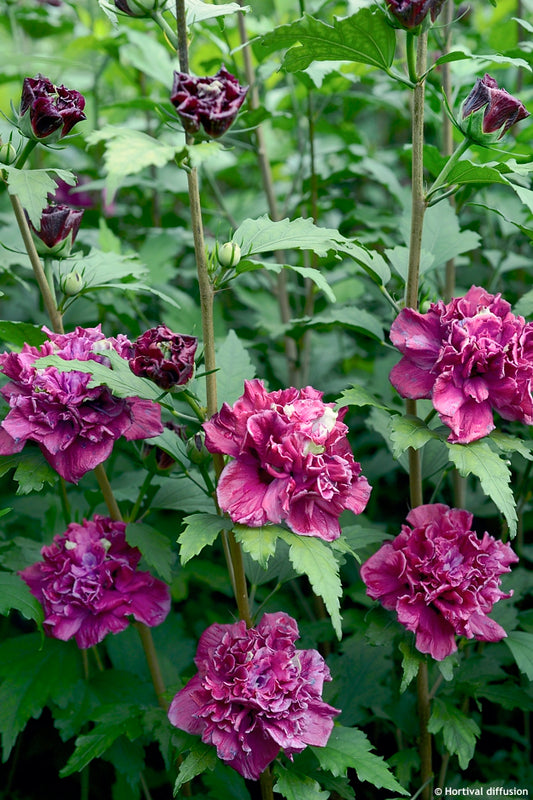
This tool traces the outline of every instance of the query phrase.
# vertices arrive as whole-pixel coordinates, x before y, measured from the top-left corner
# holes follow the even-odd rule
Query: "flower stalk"
[[[405,292],[405,306],[416,310],[418,306],[418,297],[421,249],[424,216],[427,205],[427,201],[424,193],[423,170],[424,124],[425,78],[417,78],[413,94],[412,129],[412,199],[408,275]],[[417,684],[419,718],[420,724],[419,751],[421,763],[422,795],[423,800],[430,800],[431,794],[432,760],[431,736],[428,729],[430,710],[427,673],[427,666],[424,661],[419,668]],[[408,452],[410,497],[411,507],[415,508],[423,504],[421,457],[420,451],[410,448]],[[427,54],[427,32],[418,35],[416,57],[416,75],[409,77],[424,76],[426,68]],[[407,399],[406,404],[406,412],[416,416],[417,410],[416,400]],[[407,51],[413,50],[412,35],[407,33]]]

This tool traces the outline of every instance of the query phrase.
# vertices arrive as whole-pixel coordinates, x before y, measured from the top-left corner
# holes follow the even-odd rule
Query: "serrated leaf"
[[[81,664],[77,647],[68,643],[45,639],[43,644],[40,634],[28,634],[8,639],[0,645],[0,676],[3,680],[0,686],[0,729],[3,745],[3,761],[7,760],[18,734],[22,731],[31,717],[37,718],[50,699],[59,702],[62,696],[68,694],[72,685],[78,681],[81,671]]]
[[[424,224],[422,240],[422,249],[433,256],[432,269],[438,268],[449,260],[459,255],[479,247],[481,242],[481,236],[472,230],[461,230],[456,212],[448,202],[443,201],[428,208],[424,216]],[[406,214],[401,217],[400,226],[405,245],[409,246],[410,236],[410,216]]]
[[[0,323],[0,341],[7,343],[15,349],[20,350],[25,343],[38,347],[48,338],[39,326],[28,323],[22,322],[2,320]]]
[[[333,627],[340,641],[342,635],[340,608],[340,598],[342,594],[342,587],[339,574],[339,566],[330,548],[323,542],[315,537],[301,536],[279,527],[279,536],[289,544],[289,558],[296,572],[307,576],[315,594],[321,596],[330,616]]]
[[[318,782],[310,777],[300,774],[290,769],[286,769],[279,764],[275,765],[276,782],[273,789],[288,800],[328,800],[331,792],[322,790]]]
[[[386,411],[390,411],[392,410],[377,399],[364,387],[355,385],[350,388],[343,391],[336,402],[337,407],[354,406],[360,407],[369,405]]]
[[[250,555],[252,559],[260,564],[266,570],[270,558],[275,554],[277,541],[283,529],[275,525],[269,525],[253,528],[241,525],[234,525],[234,531],[235,539],[241,544],[244,551]]]
[[[185,528],[179,536],[177,541],[180,545],[180,560],[182,565],[186,564],[190,559],[197,555],[207,546],[212,545],[218,536],[223,529],[231,529],[233,523],[226,518],[213,514],[193,514],[184,518]]]
[[[492,63],[524,68],[531,72],[531,67],[529,63],[521,58],[516,58],[495,54],[474,54],[465,46],[460,47],[456,47],[450,52],[440,57],[434,62],[434,66],[440,65],[446,63],[462,60],[472,60],[487,64]],[[497,3],[491,1],[492,6]]]
[[[336,229],[322,228],[314,224],[311,218],[285,219],[273,222],[266,214],[256,219],[246,219],[234,233],[232,240],[240,246],[244,258],[261,253],[294,249],[314,251],[319,257],[325,257],[328,253],[349,245],[352,251],[363,250],[353,243],[343,237]]]
[[[422,659],[419,652],[414,648],[410,642],[406,641],[402,641],[399,646],[399,648],[403,655],[402,662],[402,669],[403,671],[400,689],[400,693],[404,692],[418,673],[420,665]]]
[[[41,628],[44,617],[42,608],[39,602],[31,593],[27,585],[18,575],[11,573],[2,571],[0,574],[0,614],[5,615],[9,614],[11,609],[15,609],[21,613],[26,619],[33,620]]]
[[[334,776],[342,776],[348,768],[355,768],[359,780],[369,782],[378,788],[384,788],[405,795],[409,794],[395,779],[382,757],[370,752],[372,748],[371,743],[363,732],[355,728],[347,728],[335,725],[325,748],[311,747],[320,763],[321,768],[331,771]]]
[[[181,786],[191,780],[198,775],[205,771],[214,769],[218,759],[216,748],[198,741],[191,748],[190,752],[181,764],[175,784],[174,789],[174,797],[176,797]]]
[[[158,574],[165,582],[170,583],[172,579],[172,568],[175,558],[175,554],[172,550],[171,543],[168,537],[162,534],[147,524],[143,523],[132,522],[127,525],[126,532],[126,539],[130,545],[139,549],[150,568],[155,570]]]
[[[56,483],[59,477],[38,449],[30,446],[24,448],[23,452],[14,454],[10,456],[0,456],[0,475],[3,475],[11,469],[15,469],[13,479],[18,482],[17,495],[23,495],[41,491],[45,483],[52,485]]]
[[[250,380],[255,377],[256,371],[247,351],[235,332],[231,329],[227,336],[217,349],[216,355],[217,375],[217,396],[219,405],[225,402],[231,405],[243,394],[245,380]]]
[[[380,342],[384,341],[383,324],[377,316],[351,304],[350,306],[329,306],[325,311],[303,319],[293,319],[286,327],[286,331],[294,331],[303,326],[307,328],[327,329],[339,324],[345,329],[357,331],[363,335],[372,337]],[[333,301],[335,297],[327,284],[325,284],[328,289],[328,293],[324,290],[329,299]],[[321,273],[317,270],[311,270],[316,273],[325,281]]]
[[[363,8],[353,16],[341,19],[335,18],[333,26],[324,23],[307,14],[293,23],[276,28],[262,40],[264,45],[278,49],[290,47],[284,58],[283,67],[292,72],[306,69],[314,61],[346,61],[362,63],[387,70],[393,64],[396,42],[395,33],[382,10]]]
[[[479,165],[465,159],[456,164],[447,177],[444,185],[452,186],[456,184],[461,185],[472,183],[477,184],[492,183],[509,184],[509,182],[499,170],[493,167],[486,165]]]
[[[93,378],[88,385],[89,389],[103,384],[108,387],[115,396],[124,398],[133,396],[154,401],[162,395],[162,390],[149,380],[136,376],[129,367],[128,361],[124,359],[114,350],[105,351],[105,356],[111,363],[111,368],[99,362],[92,360],[87,361],[71,360],[66,360],[58,356],[47,356],[36,361],[35,365],[39,368],[54,366],[61,372],[77,371],[92,374]]]
[[[518,667],[528,678],[531,681],[533,681],[533,633],[522,631],[511,631],[504,641],[511,651]]]
[[[393,446],[393,455],[397,460],[408,448],[419,449],[432,439],[440,439],[439,435],[434,431],[429,429],[425,423],[420,418],[410,415],[395,415],[391,419],[389,424]]]
[[[21,170],[11,166],[2,165],[2,170],[7,173],[8,188],[9,194],[18,196],[19,200],[35,228],[39,229],[42,211],[49,203],[48,194],[55,194],[57,187],[57,181],[50,173],[54,174],[58,180],[62,180],[72,186],[76,184],[76,179],[72,172],[65,170],[50,169],[28,170]]]
[[[162,167],[174,159],[176,155],[182,147],[180,143],[168,144],[133,128],[107,125],[87,135],[87,143],[91,145],[105,143],[104,162],[107,173],[106,184],[110,202],[126,176],[137,174],[149,166]]]
[[[187,453],[186,444],[180,436],[173,430],[165,427],[162,433],[157,436],[145,440],[147,444],[152,447],[158,447],[169,455],[178,463],[182,465],[188,464],[189,458]]]
[[[450,459],[463,477],[473,474],[478,477],[483,491],[495,504],[507,521],[511,538],[516,535],[517,525],[516,503],[511,486],[511,473],[509,467],[490,446],[485,440],[479,440],[465,445],[446,443]]]
[[[476,739],[480,734],[480,729],[474,720],[461,711],[439,698],[434,699],[432,711],[428,724],[429,733],[435,734],[442,730],[446,749],[452,755],[457,755],[461,769],[466,769],[475,752]]]
[[[262,269],[279,274],[284,268],[295,272],[312,281],[328,298],[331,302],[335,302],[336,298],[324,275],[318,269],[306,267],[300,267],[289,264],[279,264],[271,262],[244,259],[239,264],[236,271],[236,274]],[[313,322],[315,318],[308,318],[305,323],[309,325]]]
[[[527,460],[533,460],[533,443],[529,443],[518,438],[518,437],[496,430],[491,432],[488,438],[504,453],[517,453]]]

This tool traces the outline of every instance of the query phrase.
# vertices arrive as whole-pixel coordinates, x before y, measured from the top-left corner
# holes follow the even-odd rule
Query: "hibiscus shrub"
[[[533,664],[532,558],[533,290],[531,286],[533,93],[530,24],[524,2],[461,6],[448,0],[218,3],[195,0],[8,0],[0,20],[0,256],[0,477],[3,502],[0,511],[0,800],[139,800],[192,797],[222,800],[365,800],[463,795],[525,797],[533,784],[530,762]]]

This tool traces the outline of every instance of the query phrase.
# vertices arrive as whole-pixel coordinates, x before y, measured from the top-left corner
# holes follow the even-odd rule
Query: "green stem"
[[[413,85],[416,86],[419,82],[418,75],[424,72],[418,70],[415,41],[418,39],[416,35],[408,31],[406,34],[406,55],[409,78]]]
[[[33,151],[38,143],[38,141],[34,139],[28,139],[16,162],[14,166],[18,169],[22,169],[27,160],[29,156]]]
[[[429,200],[434,193],[444,185],[447,178],[450,173],[463,154],[467,151],[471,144],[470,139],[464,139],[458,146],[454,152],[450,157],[430,188],[427,193],[426,200]]]
[[[431,784],[431,780],[433,775],[432,768],[432,747],[431,736],[428,730],[428,726],[430,715],[430,705],[428,679],[428,672],[427,661],[420,662],[417,678],[417,706],[420,730],[419,739],[419,750],[421,761],[421,772],[422,796],[423,800],[428,800],[432,797]]]
[[[161,12],[157,11],[153,11],[151,15],[154,20],[158,25],[161,29],[167,38],[174,49],[177,49],[178,44],[177,37],[175,32],[167,22],[164,18]]]
[[[50,319],[53,330],[57,333],[64,333],[62,317],[58,310],[51,290],[47,280],[43,266],[36,249],[26,217],[18,196],[9,193],[9,195],[15,215],[30,262],[48,315]]]
[[[146,476],[141,486],[135,503],[131,510],[129,515],[129,519],[131,522],[135,522],[139,513],[143,500],[150,485],[155,473],[153,471],[149,471]]]
[[[165,687],[156,652],[150,627],[140,622],[134,623],[138,631],[141,641],[153,684],[160,707],[167,711],[168,706],[164,697],[165,691]]]
[[[412,203],[408,275],[405,294],[405,306],[418,309],[418,295],[421,247],[426,200],[424,193],[423,170],[424,122],[424,106],[425,82],[422,77],[416,85],[413,92],[412,136]],[[422,796],[423,800],[431,800],[430,782],[432,774],[431,752],[432,747],[428,724],[430,712],[427,665],[425,661],[420,664],[417,683],[418,699],[418,713],[420,725],[419,750],[421,762]],[[411,508],[423,504],[421,464],[420,450],[409,448],[409,475]],[[416,66],[416,75],[424,75],[427,56],[427,32],[418,36]],[[417,410],[416,400],[408,399],[406,403],[406,413],[416,415]],[[411,45],[408,33],[408,52]]]
[[[123,519],[121,512],[113,492],[103,464],[99,464],[93,470],[110,515],[111,519],[118,521],[122,521]]]

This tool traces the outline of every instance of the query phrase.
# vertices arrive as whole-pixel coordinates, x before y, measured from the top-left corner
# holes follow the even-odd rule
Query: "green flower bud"
[[[79,293],[84,287],[84,282],[81,274],[77,271],[72,271],[63,278],[61,282],[61,289],[66,296],[73,296]]]
[[[234,242],[225,242],[217,251],[217,257],[219,262],[223,267],[228,268],[237,266],[240,261],[241,255],[241,251],[239,245]]]
[[[13,146],[11,142],[7,142],[0,145],[0,163],[7,165],[11,164],[16,160],[17,154],[15,147]]]

